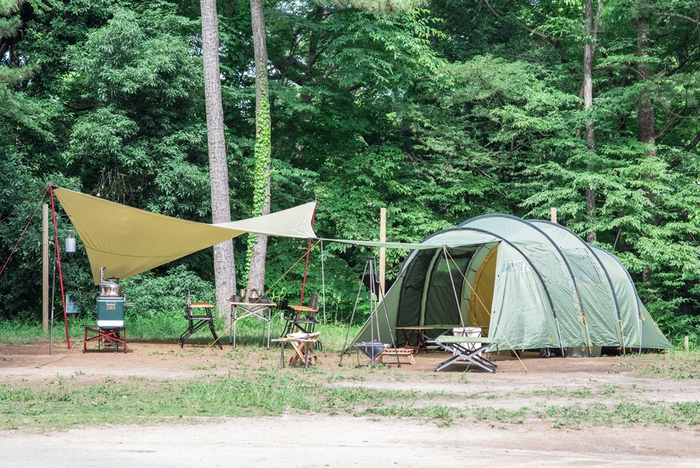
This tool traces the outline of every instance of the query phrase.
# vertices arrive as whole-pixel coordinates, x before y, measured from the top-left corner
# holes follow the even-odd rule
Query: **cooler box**
[[[98,297],[97,302],[97,327],[124,327],[124,317],[125,297]]]

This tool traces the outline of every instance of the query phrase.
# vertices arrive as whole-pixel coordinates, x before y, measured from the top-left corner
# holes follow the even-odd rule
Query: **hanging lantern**
[[[66,252],[68,253],[72,253],[76,252],[76,244],[75,231],[71,229],[69,229],[67,233],[66,242]]]

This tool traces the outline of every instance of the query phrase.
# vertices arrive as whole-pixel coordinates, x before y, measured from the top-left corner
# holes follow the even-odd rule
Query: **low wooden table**
[[[424,335],[426,331],[437,330],[446,330],[462,326],[460,325],[449,325],[438,324],[434,325],[424,325],[402,326],[397,326],[395,330],[400,330],[403,334],[405,341],[404,348],[414,349],[416,353],[422,349],[427,352],[427,341]],[[412,345],[411,341],[415,339],[416,344]]]
[[[313,344],[316,340],[312,339],[297,338],[289,337],[283,337],[285,338],[272,339],[271,342],[280,342],[280,368],[284,368],[284,346],[288,343],[297,343],[295,344],[309,343]],[[308,369],[309,362],[308,359],[308,354],[305,354],[305,368]]]
[[[384,364],[384,357],[392,356],[396,356],[397,362],[400,367],[400,362],[398,356],[407,356],[408,360],[411,365],[415,365],[415,360],[413,355],[415,354],[415,350],[410,348],[386,348],[382,353],[379,358],[380,362]]]

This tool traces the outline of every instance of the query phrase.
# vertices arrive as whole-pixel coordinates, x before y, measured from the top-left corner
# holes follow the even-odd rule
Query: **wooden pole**
[[[49,318],[49,243],[49,227],[48,204],[43,204],[42,211],[42,244],[43,248],[42,257],[42,313],[43,329],[44,333],[48,332]]]
[[[556,223],[557,223],[557,208],[555,207],[551,207],[550,210],[550,214],[551,222]]]
[[[381,289],[379,297],[385,294],[385,267],[386,247],[380,247],[379,262],[379,269],[380,287]],[[386,208],[380,208],[380,242],[386,242]]]

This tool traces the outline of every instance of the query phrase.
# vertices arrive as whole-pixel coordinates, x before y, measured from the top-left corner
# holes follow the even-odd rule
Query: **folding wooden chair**
[[[184,346],[184,341],[205,326],[208,325],[216,343],[221,350],[222,346],[216,333],[214,325],[214,318],[212,314],[213,304],[204,302],[198,302],[192,303],[190,293],[188,289],[185,296],[186,310],[185,318],[188,322],[188,328],[180,337],[179,343],[181,348]],[[205,314],[194,315],[192,309],[203,310]]]
[[[301,332],[287,334],[287,338],[293,339],[289,342],[294,347],[295,353],[291,358],[288,365],[291,366],[298,362],[304,363],[305,366],[314,365],[318,356],[314,350],[314,345],[320,334],[320,332],[307,333]],[[292,341],[295,339],[304,341]]]

